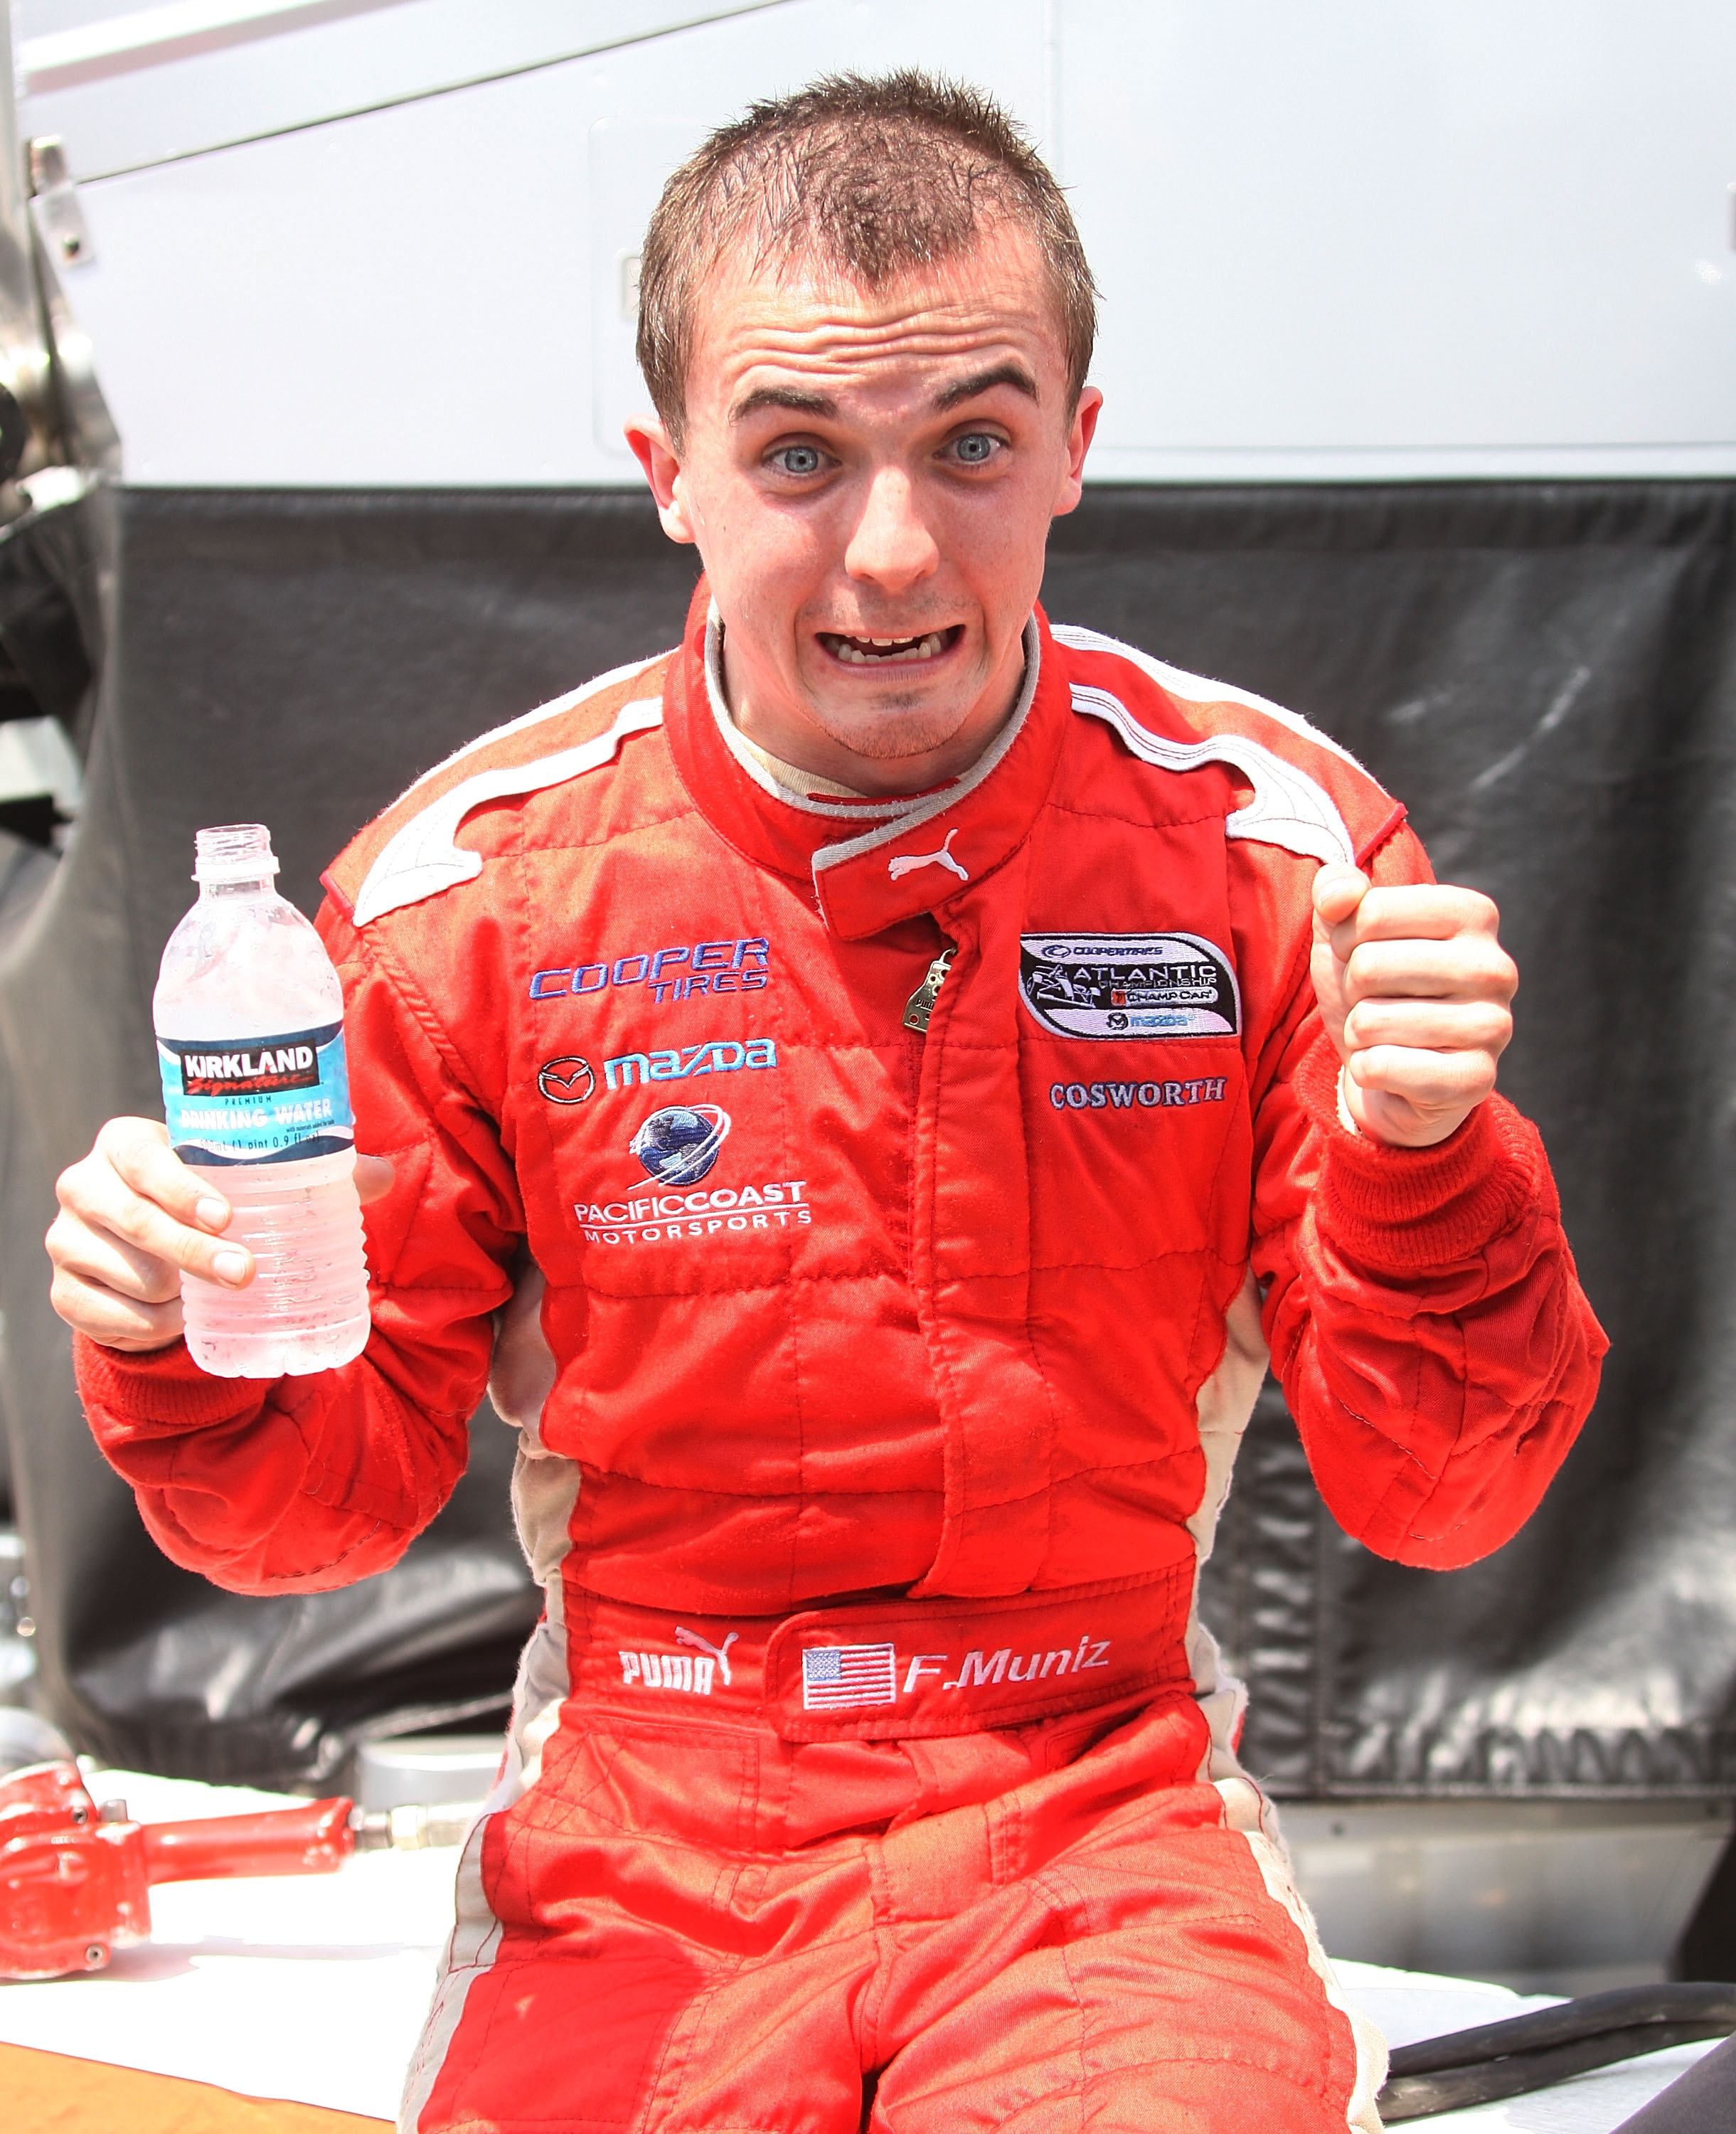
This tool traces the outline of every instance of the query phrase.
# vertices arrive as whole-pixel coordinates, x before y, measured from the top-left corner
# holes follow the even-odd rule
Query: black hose
[[[1736,2031],[1736,1984],[1685,1982],[1617,1989],[1396,2049],[1390,2058],[1389,2078],[1378,2099],[1382,2119],[1395,2123],[1526,2093],[1617,2061]]]

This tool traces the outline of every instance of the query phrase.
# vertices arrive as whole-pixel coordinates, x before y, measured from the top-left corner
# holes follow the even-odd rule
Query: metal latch
[[[32,139],[28,146],[34,211],[39,227],[59,266],[84,267],[95,263],[95,254],[79,196],[66,161],[60,136],[46,136]]]
[[[919,1033],[926,1033],[937,998],[957,953],[957,944],[948,943],[931,963],[922,983],[909,999],[903,1019],[904,1026]]]

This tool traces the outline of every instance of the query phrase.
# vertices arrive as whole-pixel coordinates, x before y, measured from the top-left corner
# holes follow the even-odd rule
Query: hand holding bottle
[[[238,1291],[253,1281],[255,1263],[244,1245],[224,1240],[234,1212],[209,1173],[193,1169],[172,1153],[162,1122],[124,1116],[105,1123],[88,1155],[62,1174],[55,1186],[60,1209],[46,1238],[54,1272],[51,1301],[61,1318],[100,1344],[140,1354],[166,1346],[182,1333],[181,1282],[183,1272]],[[384,1158],[357,1156],[354,1176],[359,1202],[366,1205],[390,1190],[393,1166]]]
[[[195,875],[201,892],[166,945],[152,1005],[167,1128],[136,1120],[110,1123],[88,1161],[61,1180],[62,1206],[80,1229],[51,1238],[59,1310],[71,1280],[93,1282],[123,1304],[106,1340],[149,1348],[173,1335],[165,1271],[172,1266],[180,1287],[180,1325],[194,1361],[211,1374],[270,1378],[335,1368],[361,1353],[371,1325],[339,979],[315,928],[274,889],[277,866],[265,826],[239,823],[198,832]]]

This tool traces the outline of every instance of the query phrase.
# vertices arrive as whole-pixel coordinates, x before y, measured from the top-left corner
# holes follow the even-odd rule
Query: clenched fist
[[[1391,1145],[1425,1148],[1447,1138],[1494,1087],[1497,1060],[1511,1038],[1517,968],[1497,943],[1498,911],[1490,899],[1473,891],[1443,885],[1374,886],[1361,871],[1342,862],[1322,867],[1314,881],[1312,976],[1324,1025],[1343,1065],[1340,1084],[1344,1105],[1361,1133]]]

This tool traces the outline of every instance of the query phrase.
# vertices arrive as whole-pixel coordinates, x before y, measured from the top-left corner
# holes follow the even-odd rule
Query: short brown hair
[[[745,228],[757,227],[761,260],[813,253],[870,287],[968,249],[986,217],[1007,217],[1034,237],[1049,276],[1062,332],[1073,403],[1085,382],[1096,336],[1095,287],[1065,196],[1017,123],[985,93],[910,70],[875,79],[850,73],[829,75],[787,97],[755,103],[742,118],[716,132],[668,180],[647,231],[641,265],[637,355],[657,411],[678,447],[699,294],[709,274]]]

